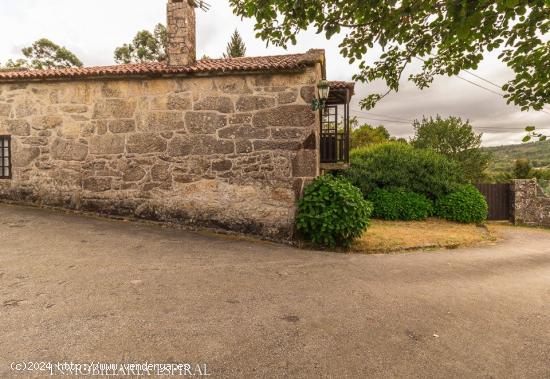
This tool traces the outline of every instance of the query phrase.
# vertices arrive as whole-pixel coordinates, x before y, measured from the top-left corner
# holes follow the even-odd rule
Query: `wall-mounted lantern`
[[[329,95],[330,90],[330,86],[328,81],[324,80],[322,80],[317,84],[319,98],[317,99],[318,98],[313,99],[312,103],[312,107],[313,111],[324,109]]]

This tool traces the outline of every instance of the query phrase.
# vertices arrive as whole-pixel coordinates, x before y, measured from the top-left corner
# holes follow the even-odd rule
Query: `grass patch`
[[[461,224],[433,218],[425,221],[391,221],[373,220],[371,225],[363,236],[355,241],[351,249],[352,252],[369,254],[398,252],[400,251],[441,248],[455,248],[463,246],[470,246],[490,242],[495,242],[498,238],[494,225],[480,226],[469,224]]]

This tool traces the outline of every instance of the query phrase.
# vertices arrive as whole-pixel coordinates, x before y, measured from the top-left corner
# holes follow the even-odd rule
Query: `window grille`
[[[11,136],[4,136],[0,135],[0,179],[10,179],[12,175],[11,166]]]

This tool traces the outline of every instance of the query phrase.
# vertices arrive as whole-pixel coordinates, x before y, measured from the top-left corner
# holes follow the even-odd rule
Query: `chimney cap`
[[[188,4],[190,6],[197,8],[199,8],[205,12],[209,10],[211,6],[209,3],[203,0],[186,0]],[[169,3],[183,3],[185,0],[169,0]]]

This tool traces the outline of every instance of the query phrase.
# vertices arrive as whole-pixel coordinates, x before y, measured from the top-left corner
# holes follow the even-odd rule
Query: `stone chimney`
[[[167,29],[168,37],[167,62],[169,66],[181,66],[193,64],[196,60],[196,31],[195,8],[195,0],[168,0],[167,11]]]

